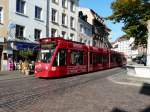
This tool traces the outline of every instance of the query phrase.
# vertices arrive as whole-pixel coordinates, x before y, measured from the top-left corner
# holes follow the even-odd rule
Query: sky
[[[80,2],[80,7],[84,7],[92,9],[99,15],[102,17],[106,17],[111,15],[112,14],[111,5],[111,4],[114,0],[79,0]],[[119,37],[123,35],[124,33],[122,30],[122,28],[123,24],[121,23],[117,23],[115,24],[111,21],[106,21],[105,19],[105,25],[106,23],[107,27],[111,29],[112,31],[110,34],[110,39],[111,37],[113,42],[114,41]]]

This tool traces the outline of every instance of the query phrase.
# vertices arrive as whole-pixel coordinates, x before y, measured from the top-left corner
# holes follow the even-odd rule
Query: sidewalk
[[[143,86],[143,84],[146,84],[150,86],[150,78],[146,78],[136,77],[128,75],[126,71],[124,72],[113,75],[107,78],[110,80],[115,83],[120,84],[130,85],[139,86]]]
[[[34,75],[25,75],[21,73],[18,71],[1,71],[0,74],[0,81],[3,80],[8,80],[21,78],[32,77],[34,77]]]

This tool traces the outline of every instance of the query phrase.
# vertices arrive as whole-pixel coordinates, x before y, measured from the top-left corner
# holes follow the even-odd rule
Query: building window
[[[58,4],[58,0],[52,0],[52,3]]]
[[[25,27],[20,25],[16,25],[16,35],[15,33],[16,38],[23,39],[24,37],[24,31]]]
[[[51,37],[57,37],[57,30],[52,28],[51,31]]]
[[[73,17],[71,17],[70,20],[70,27],[74,29],[75,27],[75,21]]]
[[[66,32],[64,31],[62,31],[62,37],[66,38],[64,37],[66,37]]]
[[[16,0],[16,12],[18,12],[24,14],[25,14],[25,1],[21,0]]]
[[[34,32],[34,36],[35,40],[36,40],[40,39],[41,35],[41,30],[37,29],[35,29]]]
[[[35,18],[37,19],[41,19],[41,16],[42,8],[41,8],[37,6],[35,6]]]
[[[67,8],[67,0],[62,0],[62,7]]]
[[[57,22],[57,10],[53,9],[52,10],[52,22],[58,23]]]
[[[70,40],[74,40],[74,34],[72,32],[70,35]]]
[[[80,32],[83,33],[83,26],[84,25],[80,24]]]
[[[71,12],[75,12],[75,2],[74,1],[70,1],[70,8]]]
[[[3,23],[3,9],[4,8],[0,7],[0,23]]]
[[[67,18],[66,14],[62,14],[62,25],[67,26]]]

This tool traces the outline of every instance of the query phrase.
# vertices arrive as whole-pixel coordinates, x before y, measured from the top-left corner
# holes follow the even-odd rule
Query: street
[[[81,75],[63,78],[57,79],[42,79],[36,78],[32,76],[20,78],[5,80],[0,80],[0,112],[148,112],[150,108],[150,96],[142,91],[142,87],[123,85],[116,84],[107,79],[108,77],[114,74],[125,71],[124,69],[118,68],[97,72]]]

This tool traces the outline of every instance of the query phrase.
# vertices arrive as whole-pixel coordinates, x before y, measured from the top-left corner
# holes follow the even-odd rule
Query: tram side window
[[[103,63],[108,63],[108,56],[103,56]]]
[[[102,63],[102,55],[101,54],[97,54],[97,63],[100,64]]]
[[[95,53],[93,55],[93,64],[98,64],[99,62],[99,55]]]
[[[100,53],[99,59],[99,63],[102,64],[103,57]]]
[[[83,52],[81,51],[79,52],[78,53],[79,56],[78,61],[79,65],[83,65],[84,64],[83,59]]]
[[[117,60],[116,58],[117,63],[120,63],[122,60],[120,56],[117,56]]]
[[[66,50],[64,49],[59,49],[59,51],[58,51],[54,61],[53,66],[65,66],[66,64]]]
[[[115,55],[111,55],[111,62],[115,62],[116,58]]]
[[[83,56],[83,52],[81,51],[72,51],[71,54],[71,64],[74,65],[83,65],[84,63],[84,62],[83,59],[84,61]]]
[[[93,55],[92,57],[93,53],[91,51],[90,54],[90,64],[93,64]]]

